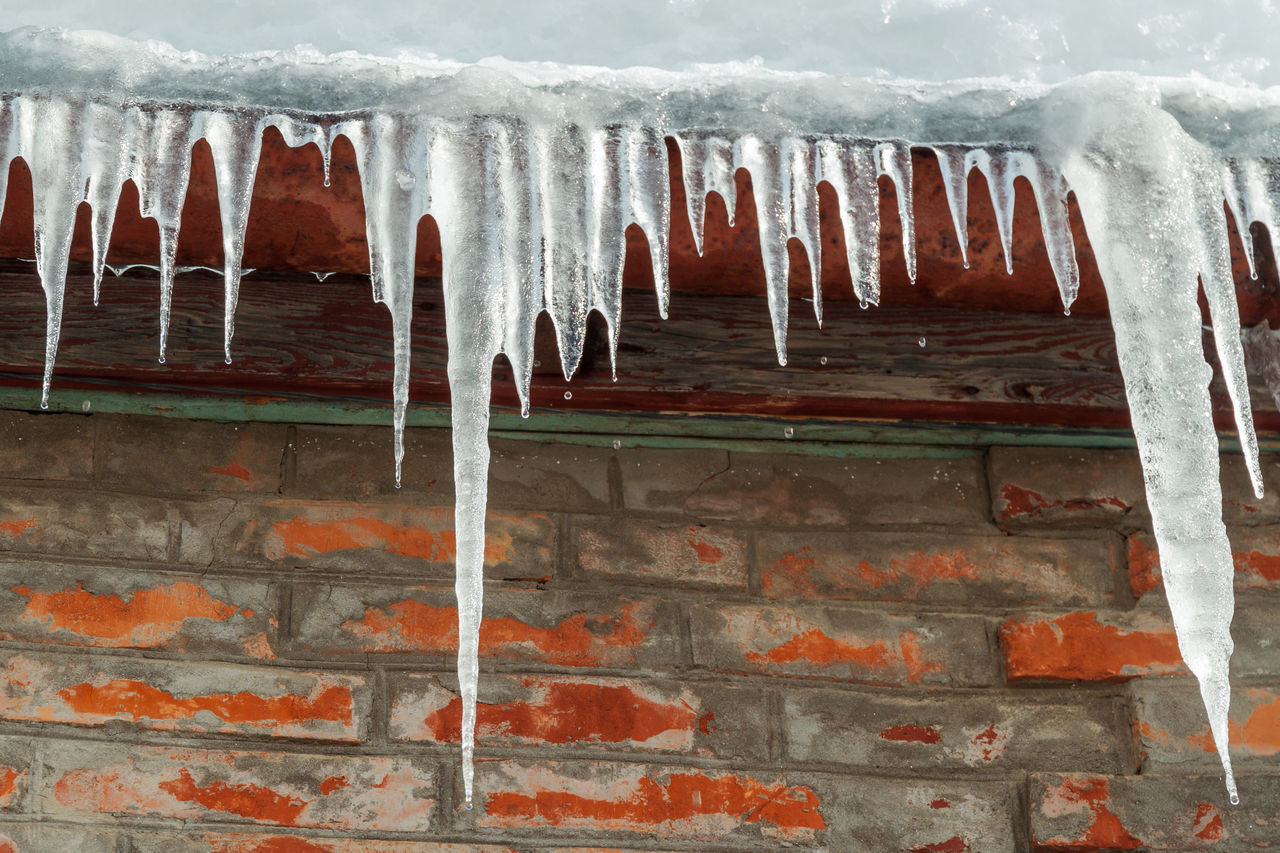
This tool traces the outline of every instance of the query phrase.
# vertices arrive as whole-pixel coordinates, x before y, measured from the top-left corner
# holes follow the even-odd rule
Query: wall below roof
[[[1000,447],[830,458],[717,450],[590,447],[495,441],[476,810],[460,810],[452,649],[452,491],[447,433],[411,430],[404,489],[391,488],[389,430],[260,423],[229,425],[149,417],[2,414],[0,420],[0,851],[393,853],[519,849],[744,850],[806,849],[951,851],[1197,849],[1212,841],[1280,842],[1272,817],[1280,792],[1280,660],[1269,615],[1280,586],[1280,498],[1252,499],[1237,459],[1226,457],[1226,518],[1238,558],[1233,744],[1244,804],[1228,807],[1194,681],[1183,671],[1163,598],[1134,451]],[[1269,484],[1280,483],[1280,457],[1267,457]]]

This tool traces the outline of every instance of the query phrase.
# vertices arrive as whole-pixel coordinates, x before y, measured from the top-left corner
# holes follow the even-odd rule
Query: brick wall
[[[698,850],[968,851],[1239,848],[1280,838],[1275,805],[1280,799],[1280,650],[1273,641],[1280,570],[1280,501],[1249,498],[1241,465],[1227,459],[1227,517],[1237,552],[1236,687],[1231,724],[1243,805],[1228,807],[1195,684],[1181,666],[1161,589],[1134,451],[848,449],[848,458],[496,441],[492,470],[476,809],[460,808],[450,456],[445,433],[410,433],[405,488],[391,489],[390,430],[257,424],[239,426],[114,416],[0,414],[0,850],[6,853],[405,853],[409,851]],[[1268,484],[1280,489],[1280,463],[1269,461]]]

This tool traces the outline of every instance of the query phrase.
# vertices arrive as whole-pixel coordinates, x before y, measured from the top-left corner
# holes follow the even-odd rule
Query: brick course
[[[1244,804],[1228,806],[1195,683],[1179,663],[1134,452],[1000,448],[843,459],[702,449],[617,449],[503,440],[494,442],[474,810],[463,809],[458,748],[451,455],[447,432],[410,429],[403,490],[392,487],[390,428],[197,424],[133,416],[0,415],[0,853],[336,853],[830,850],[834,851],[1233,850],[1280,844],[1274,759],[1280,751],[1280,660],[1269,639],[1280,582],[1280,502],[1252,497],[1237,461],[1224,456],[1226,513],[1238,570],[1232,735]]]

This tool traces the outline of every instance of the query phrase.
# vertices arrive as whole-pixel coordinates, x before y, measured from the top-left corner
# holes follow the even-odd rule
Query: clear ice
[[[688,72],[588,70],[492,61],[471,65],[292,52],[218,59],[96,34],[19,30],[0,36],[0,204],[10,161],[21,157],[33,174],[36,265],[47,301],[47,341],[42,400],[48,401],[76,208],[84,200],[91,208],[95,299],[121,186],[128,179],[139,187],[141,211],[159,224],[161,357],[173,295],[175,257],[193,144],[204,138],[213,152],[223,232],[226,359],[230,358],[246,226],[263,130],[274,125],[290,146],[317,145],[327,167],[333,140],[344,135],[355,149],[366,211],[373,298],[390,312],[394,342],[394,442],[399,483],[408,392],[417,223],[431,214],[441,233],[456,486],[458,650],[464,794],[471,801],[489,449],[487,439],[493,360],[509,359],[523,412],[528,413],[535,321],[544,310],[551,316],[566,378],[579,366],[590,312],[602,314],[615,362],[626,229],[635,223],[648,238],[660,312],[665,317],[671,205],[667,140],[678,150],[695,246],[702,252],[708,193],[717,193],[734,216],[736,171],[747,170],[753,185],[777,359],[786,364],[790,238],[807,253],[816,320],[822,322],[817,184],[835,190],[855,294],[864,306],[880,302],[879,177],[895,184],[908,275],[916,275],[912,202],[912,148],[936,152],[962,258],[966,257],[968,177],[975,167],[987,180],[1007,268],[1013,272],[1014,182],[1025,179],[1032,191],[1065,311],[1080,286],[1067,200],[1074,193],[1104,279],[1182,657],[1197,677],[1232,798],[1236,796],[1227,747],[1233,568],[1221,512],[1217,447],[1207,388],[1211,372],[1202,355],[1197,280],[1202,284],[1255,491],[1261,487],[1228,250],[1224,200],[1243,235],[1252,221],[1274,229],[1280,187],[1269,95],[1196,82],[1097,73],[1051,86],[986,82],[919,84],[717,66]]]

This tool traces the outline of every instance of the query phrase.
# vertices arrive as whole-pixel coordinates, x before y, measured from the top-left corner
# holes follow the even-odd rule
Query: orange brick
[[[170,834],[157,832],[135,833],[130,836],[133,853],[517,853],[510,848],[501,846],[439,843],[435,842],[351,839],[327,837],[272,834],[224,833],[193,833],[185,832]]]
[[[280,486],[282,457],[285,445],[286,424],[226,424],[165,418],[120,417],[100,416],[98,449],[99,481],[112,487],[161,492],[276,492]],[[164,458],[164,465],[150,464],[157,458]]]
[[[1280,590],[1280,528],[1273,526],[1235,527],[1229,531],[1235,571],[1234,584],[1236,590]],[[1158,548],[1153,535],[1146,533],[1138,533],[1129,536],[1127,542],[1130,586],[1135,596],[1139,597],[1162,585]]]
[[[531,766],[507,762],[479,764],[477,790],[481,792],[477,825],[492,828],[554,827],[563,830],[639,832],[668,838],[724,840],[738,834],[758,833],[768,839],[803,842],[817,838],[827,826],[817,794],[809,787],[780,779],[688,768],[647,768],[635,765],[596,763],[581,765],[553,762]]]
[[[582,747],[705,755],[726,758],[767,758],[767,743],[759,734],[768,726],[766,700],[758,691],[664,681],[564,676],[481,676],[476,742],[487,746]],[[458,742],[461,722],[461,702],[456,690],[437,677],[402,675],[391,680],[390,736],[397,740],[449,743]]]
[[[726,528],[695,524],[679,524],[611,517],[582,517],[575,526],[573,543],[579,570],[590,576],[620,578],[646,582],[673,583],[747,589],[747,547],[741,536]]]
[[[927,619],[866,610],[740,606],[706,607],[695,607],[690,614],[695,662],[718,671],[824,678],[868,683],[981,685],[993,682],[993,666],[982,619],[968,616],[934,616]]]
[[[1251,849],[1268,846],[1275,841],[1274,804],[1280,800],[1280,782],[1269,776],[1240,777],[1241,805],[1229,806],[1220,773],[1199,775],[1151,774],[1124,776],[1033,773],[1030,788],[1030,823],[1033,848],[1044,853],[1075,851],[1082,853],[1140,849],[1156,851],[1202,849]]]
[[[358,741],[366,726],[371,698],[365,680],[359,676],[326,675],[205,662],[179,663],[99,656],[80,658],[20,652],[8,658],[0,672],[0,718],[91,726],[122,722],[153,730],[251,735],[343,741]]]
[[[30,742],[12,738],[0,738],[0,812],[23,812],[28,810],[27,801],[30,793],[31,781],[32,746]]]
[[[678,654],[676,614],[672,605],[652,599],[591,596],[535,590],[487,590],[480,641],[481,657],[535,662],[564,666],[670,666]],[[293,599],[296,655],[393,653],[436,656],[440,666],[451,666],[457,647],[457,620],[453,590],[309,584],[296,590]]]
[[[1081,450],[1065,451],[1054,448],[992,448],[989,455],[989,469],[994,516],[999,524],[1014,526],[1060,527],[1064,526],[1133,527],[1147,522],[1145,490],[1137,451]]]
[[[451,578],[456,549],[453,508],[289,500],[242,506],[226,524],[228,546],[218,553],[228,563],[265,562],[328,568],[349,569],[355,562],[366,572],[370,566],[402,570],[420,576],[424,570]],[[493,579],[546,579],[552,574],[556,527],[548,516],[538,513],[489,513],[486,522],[486,574]]]
[[[106,648],[159,649],[181,651],[193,649],[254,656],[264,651],[258,640],[272,631],[274,595],[268,585],[251,581],[139,573],[110,568],[36,566],[20,563],[0,563],[0,638],[30,642]]]
[[[1144,764],[1148,766],[1200,764],[1207,768],[1218,767],[1218,755],[1202,708],[1194,703],[1200,698],[1196,683],[1182,680],[1167,682],[1135,682],[1130,688],[1134,697],[1134,730],[1138,737]],[[1274,685],[1236,685],[1232,692],[1229,722],[1229,736],[1233,761],[1242,769],[1252,762],[1268,767],[1280,752],[1280,688]]]
[[[413,759],[126,746],[63,743],[50,757],[42,799],[47,812],[61,818],[82,820],[98,813],[194,821],[225,821],[357,831],[420,831],[428,826],[434,809],[435,774],[432,765]],[[346,784],[331,784],[338,777]]]
[[[1103,614],[1093,611],[1079,611],[1056,616],[1021,616],[1006,621],[1001,627],[999,636],[1008,680],[1070,681],[1123,681],[1137,676],[1155,674],[1186,674],[1171,621],[1166,617],[1144,612]]]
[[[1111,600],[1117,559],[1108,543],[1099,539],[1042,539],[1030,537],[972,536],[962,534],[861,532],[857,533],[762,533],[758,550],[764,596],[773,599],[804,598],[900,600],[956,604],[1085,604]]]

